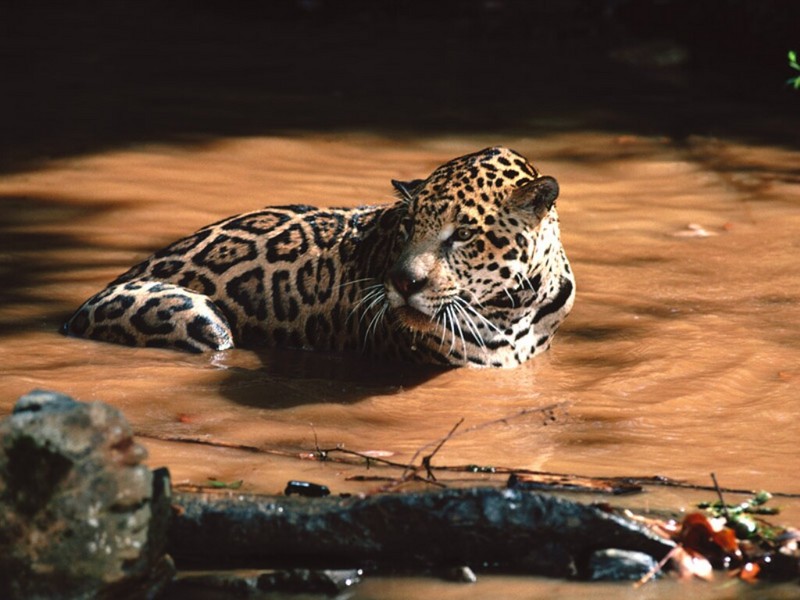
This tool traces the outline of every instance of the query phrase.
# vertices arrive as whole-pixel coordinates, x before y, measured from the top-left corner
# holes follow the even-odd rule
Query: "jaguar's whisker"
[[[514,298],[510,292],[508,288],[503,288],[503,290],[511,302],[512,308],[516,308],[516,303]]]
[[[536,291],[535,287],[534,287],[532,282],[526,274],[519,272],[514,275],[518,280],[520,287],[524,289],[526,287],[532,291]]]
[[[461,340],[463,353],[465,360],[467,356],[467,347],[462,328],[460,323],[456,317],[453,321],[458,329],[459,336]],[[454,313],[458,313],[459,308],[457,304],[451,304],[451,306],[454,311]]]
[[[469,330],[473,337],[478,343],[482,348],[486,348],[484,339],[472,317],[467,313],[461,305],[456,304],[456,306],[462,315]]]
[[[383,305],[376,313],[373,317],[368,326],[365,332],[364,341],[365,345],[370,336],[376,331],[377,331],[377,327],[382,320],[386,312],[388,305]]]
[[[353,307],[349,312],[347,317],[346,322],[359,310],[363,308],[364,309],[359,319],[359,323],[363,320],[376,303],[381,301],[385,298],[385,294],[382,283],[367,287],[364,291],[366,292]]]
[[[440,342],[438,347],[438,351],[441,352],[444,342],[445,335],[444,326],[442,322],[441,323],[442,316],[440,315],[436,317],[435,325],[437,330],[441,328],[442,332],[439,336]]]
[[[500,329],[493,323],[474,309],[471,305],[460,297],[456,296],[457,300],[460,302],[462,307],[466,309],[472,313],[484,324],[489,328],[493,330],[504,338],[510,342],[504,332]]]
[[[377,280],[373,277],[366,278],[362,278],[350,281],[340,283],[332,288],[333,289],[337,290],[341,288],[369,281],[373,281]],[[373,285],[368,287],[374,287]],[[378,285],[383,285],[381,284],[375,284]],[[367,289],[369,288],[364,288]]]
[[[355,303],[351,309],[348,313],[347,317],[345,322],[348,323],[353,316],[361,309],[368,300],[369,299],[365,296]],[[362,313],[360,319],[359,317],[359,322],[363,320],[364,313]]]
[[[380,305],[379,312],[384,310],[388,307],[385,302],[385,297],[381,294],[379,294],[371,301],[362,315],[362,319],[372,311],[375,307]],[[358,320],[361,321],[361,319]]]
[[[432,316],[432,320],[435,315],[435,327],[437,331],[441,328],[441,333],[439,334],[440,342],[438,349],[439,352],[441,352],[444,342],[446,336],[446,332],[445,328],[444,319],[445,300],[441,300],[438,305],[436,310]]]
[[[350,312],[352,313],[354,312],[377,291],[378,287],[383,287],[378,285],[375,285],[367,287],[362,290],[362,295],[355,303],[352,308]]]
[[[445,309],[449,319],[450,326],[451,342],[448,354],[452,354],[453,350],[455,346],[455,330],[456,322],[452,310],[452,305],[448,305]]]
[[[480,328],[473,318],[465,312],[465,319],[472,331],[478,343],[481,347],[485,349],[486,345],[483,334],[481,333]]]

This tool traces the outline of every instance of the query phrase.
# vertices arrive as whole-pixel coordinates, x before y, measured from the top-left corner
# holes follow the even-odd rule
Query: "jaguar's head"
[[[438,168],[425,180],[393,183],[408,207],[400,228],[401,252],[387,273],[384,283],[388,303],[399,324],[415,331],[430,333],[459,345],[471,340],[481,345],[495,337],[510,335],[507,320],[515,313],[535,311],[551,270],[559,268],[554,264],[561,258],[566,262],[559,236],[558,219],[554,205],[560,188],[554,178],[540,175],[520,154],[498,146],[456,159]]]

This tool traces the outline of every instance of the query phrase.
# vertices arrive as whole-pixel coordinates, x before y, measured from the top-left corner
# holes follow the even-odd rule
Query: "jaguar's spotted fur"
[[[401,197],[395,204],[347,209],[319,209],[307,206],[271,207],[226,219],[168,246],[128,271],[82,305],[63,327],[67,334],[132,345],[169,347],[192,351],[220,350],[238,346],[269,345],[333,351],[360,351],[367,355],[452,365],[513,366],[548,348],[556,330],[571,309],[575,291],[573,275],[562,246],[554,202],[559,190],[555,179],[540,175],[521,155],[499,146],[458,158],[436,169],[427,179],[405,183],[393,182]]]

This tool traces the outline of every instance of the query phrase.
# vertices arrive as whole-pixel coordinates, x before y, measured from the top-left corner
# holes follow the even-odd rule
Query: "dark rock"
[[[205,597],[244,598],[259,596],[258,583],[259,574],[243,574],[236,572],[222,572],[218,573],[205,573],[201,575],[179,575],[168,589],[168,597],[174,599]]]
[[[657,568],[657,561],[649,555],[642,552],[616,549],[607,549],[594,552],[588,562],[589,579],[597,581],[617,581],[638,580]]]
[[[330,491],[328,487],[324,485],[303,481],[292,480],[287,483],[284,494],[288,496],[294,494],[306,497],[322,497],[330,495]]]
[[[170,495],[168,475],[164,469],[154,473],[141,463],[147,452],[133,441],[132,430],[118,409],[99,403],[79,403],[60,393],[36,391],[20,398],[11,416],[0,423],[0,598],[152,598],[175,573],[170,559],[164,555],[167,525],[170,518]]]
[[[330,595],[336,595],[360,582],[362,574],[361,569],[323,570],[293,569],[261,575],[258,579],[258,589],[264,592],[319,593]]]
[[[277,592],[297,594],[321,594],[336,596],[360,582],[363,571],[354,569],[334,570],[288,569],[290,570],[250,572],[221,572],[179,576],[169,588],[169,597],[178,599],[189,598],[263,598],[267,594]]]

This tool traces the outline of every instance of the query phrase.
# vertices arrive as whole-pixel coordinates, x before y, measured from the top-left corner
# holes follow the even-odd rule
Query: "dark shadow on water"
[[[107,267],[114,274],[122,273],[132,265],[107,258],[111,251],[122,249],[100,245],[76,233],[68,233],[70,224],[97,217],[109,211],[123,208],[125,203],[86,202],[72,198],[68,201],[32,196],[10,196],[0,194],[0,308],[0,338],[24,331],[41,328],[55,331],[77,307],[69,305],[47,291],[68,277],[74,281],[84,271]],[[141,251],[142,258],[151,252],[152,248],[138,248],[126,246],[125,251]]]
[[[559,337],[567,339],[573,339],[577,341],[584,342],[603,343],[616,340],[621,338],[630,339],[636,331],[634,328],[628,327],[623,330],[618,326],[607,326],[600,325],[596,326],[571,327],[560,330]]]
[[[376,395],[393,395],[415,387],[445,372],[443,368],[377,360],[361,357],[285,349],[256,351],[262,366],[256,369],[236,367],[229,368],[227,380],[220,386],[220,393],[236,403],[257,408],[284,409],[306,404],[323,403],[351,404]]]
[[[124,0],[59,3],[32,0],[6,3],[0,9],[0,64],[4,93],[0,95],[0,173],[30,169],[50,159],[151,142],[198,144],[221,137],[314,132],[372,131],[400,137],[454,133],[491,133],[501,143],[504,136],[539,136],[552,132],[597,130],[665,136],[679,141],[693,134],[741,138],[798,147],[798,97],[784,83],[792,73],[786,63],[786,52],[796,40],[800,3],[775,0],[759,2],[671,0],[553,2],[548,0],[486,2],[477,0],[366,2],[362,0],[249,2]],[[594,160],[593,155],[575,147],[570,160]]]

